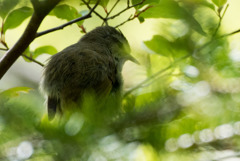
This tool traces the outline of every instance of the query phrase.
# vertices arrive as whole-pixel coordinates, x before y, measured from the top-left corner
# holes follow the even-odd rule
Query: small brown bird
[[[123,82],[121,73],[124,62],[130,60],[137,63],[137,62],[130,54],[130,47],[128,42],[122,33],[114,28],[107,26],[98,27],[82,37],[79,42],[68,47],[51,57],[44,70],[41,86],[42,91],[47,95],[47,105],[49,118],[52,119],[57,111],[63,112],[72,101],[79,106],[80,106],[85,93],[90,93],[96,96],[99,100],[112,94],[121,96]]]

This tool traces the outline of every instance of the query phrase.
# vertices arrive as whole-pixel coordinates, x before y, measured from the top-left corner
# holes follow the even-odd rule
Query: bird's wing
[[[95,96],[105,96],[109,94],[112,88],[114,81],[115,68],[113,60],[105,55],[102,55],[94,51],[88,49],[84,50],[83,50],[77,54],[76,53],[70,54],[65,58],[66,62],[65,67],[68,70],[62,70],[65,72],[62,72],[63,76],[63,81],[65,86],[63,90],[64,92],[63,93],[67,95],[71,98],[73,96],[80,97],[77,95],[81,94],[86,91],[91,90],[97,95]],[[73,89],[70,92],[69,89]],[[72,99],[76,99],[78,98],[74,98]]]

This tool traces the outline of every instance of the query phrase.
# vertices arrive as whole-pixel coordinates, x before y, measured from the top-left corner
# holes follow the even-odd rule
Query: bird
[[[77,108],[81,108],[84,97],[87,94],[91,93],[98,102],[103,103],[106,97],[113,95],[117,97],[121,97],[122,89],[123,85],[122,70],[124,63],[128,60],[138,64],[138,62],[134,57],[130,55],[131,51],[128,41],[120,30],[110,26],[100,26],[87,33],[76,43],[51,56],[44,69],[40,86],[41,90],[46,97],[46,101],[48,114],[48,118],[52,120],[58,112],[62,114],[74,104]]]

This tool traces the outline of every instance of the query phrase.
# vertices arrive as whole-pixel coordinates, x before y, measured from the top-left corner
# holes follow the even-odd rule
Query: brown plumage
[[[80,103],[82,98],[85,93],[89,93],[94,94],[101,102],[101,99],[111,94],[116,93],[120,96],[122,89],[122,77],[121,73],[123,64],[127,60],[136,61],[130,54],[130,48],[128,42],[121,32],[112,27],[105,26],[103,27],[99,27],[91,31],[81,38],[79,42],[68,47],[51,57],[47,65],[46,65],[41,83],[41,87],[43,91],[48,97],[47,102],[49,116],[51,119],[55,115],[56,111],[64,111],[66,107],[71,102],[75,102],[80,107]]]

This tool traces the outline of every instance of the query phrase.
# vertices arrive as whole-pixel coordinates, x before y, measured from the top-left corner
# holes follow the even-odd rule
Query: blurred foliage
[[[141,23],[150,18],[159,19],[159,33],[153,36],[151,40],[143,42],[145,47],[141,52],[144,60],[142,64],[146,72],[146,80],[125,93],[121,112],[115,111],[111,104],[104,109],[99,109],[91,104],[91,99],[84,107],[81,112],[77,112],[68,116],[68,118],[57,118],[49,123],[44,107],[43,102],[36,89],[30,89],[26,87],[18,87],[0,92],[0,160],[86,160],[90,161],[101,160],[141,160],[152,161],[159,160],[170,161],[175,160],[179,161],[206,160],[220,160],[225,157],[233,158],[239,157],[240,113],[240,74],[239,70],[240,64],[240,50],[231,48],[231,42],[219,24],[220,24],[227,8],[227,0],[184,0],[180,1],[174,0],[131,0],[132,4],[140,3],[134,7],[135,13],[143,12],[138,17]],[[31,8],[23,6],[15,7],[18,1],[0,0],[0,14],[3,24],[2,35],[8,30],[19,26],[32,12]],[[53,9],[50,15],[69,21],[81,16],[84,12],[65,2]],[[44,53],[53,54],[58,51],[52,46],[40,46],[33,51],[27,50],[26,55],[34,59]],[[102,1],[100,5],[107,11],[111,10],[110,1]],[[78,25],[84,25],[84,21],[80,21]],[[91,1],[93,5],[97,1]]]

